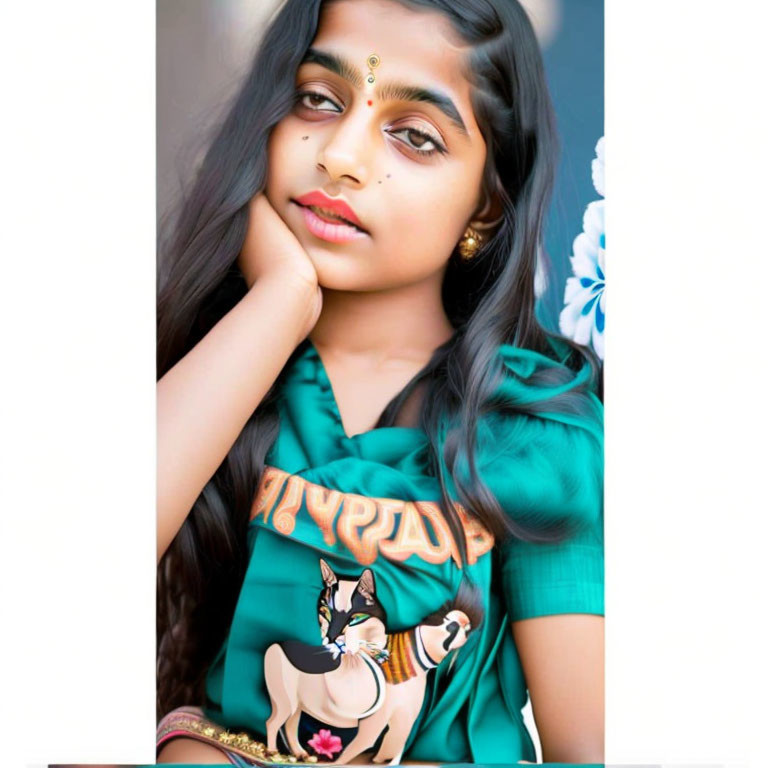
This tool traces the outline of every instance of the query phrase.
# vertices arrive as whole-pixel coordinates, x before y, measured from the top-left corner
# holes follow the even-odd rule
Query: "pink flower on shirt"
[[[332,734],[330,730],[326,729],[320,729],[307,743],[313,748],[316,753],[324,755],[333,760],[334,753],[342,751],[342,742],[340,737]]]

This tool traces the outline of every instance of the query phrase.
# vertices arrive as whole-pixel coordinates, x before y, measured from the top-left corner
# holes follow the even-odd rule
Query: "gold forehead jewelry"
[[[366,78],[366,82],[370,85],[374,85],[372,84],[375,83],[375,76],[373,70],[380,65],[380,58],[378,54],[372,52],[367,58],[366,63],[368,67],[369,72]]]

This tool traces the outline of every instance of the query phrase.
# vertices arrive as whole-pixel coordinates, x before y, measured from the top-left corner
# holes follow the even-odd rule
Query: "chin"
[[[321,288],[340,291],[375,291],[386,288],[379,277],[361,274],[356,270],[350,267],[349,263],[343,264],[337,263],[331,266],[319,264],[313,259],[318,276],[318,282]]]
[[[365,285],[348,273],[344,275],[340,275],[338,270],[322,270],[318,269],[318,283],[321,288],[329,290],[344,291],[356,291],[375,290],[375,287]]]
[[[314,244],[308,246],[302,243],[316,271],[320,287],[329,290],[367,292],[387,290],[404,286],[419,279],[395,274],[391,270],[384,272],[376,269],[371,257],[340,248],[336,250],[325,249],[322,245]]]

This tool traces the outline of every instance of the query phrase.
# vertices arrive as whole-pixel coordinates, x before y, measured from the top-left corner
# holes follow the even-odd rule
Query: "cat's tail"
[[[482,590],[467,577],[463,577],[455,597],[444,602],[440,608],[427,616],[419,623],[427,625],[440,625],[447,613],[453,610],[462,611],[468,618],[473,629],[479,627],[484,618],[483,595]]]

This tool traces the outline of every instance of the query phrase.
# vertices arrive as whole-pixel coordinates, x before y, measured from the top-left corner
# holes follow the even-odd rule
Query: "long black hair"
[[[563,520],[535,530],[524,527],[504,512],[475,469],[473,460],[478,416],[486,411],[500,374],[499,345],[510,344],[552,356],[555,342],[567,353],[557,356],[564,365],[543,368],[529,379],[531,385],[552,386],[569,382],[584,365],[591,367],[590,379],[544,402],[515,405],[512,410],[529,415],[546,410],[580,414],[589,409],[588,388],[602,396],[602,371],[594,353],[562,336],[544,331],[535,318],[534,278],[544,219],[551,196],[559,150],[555,122],[538,44],[527,15],[516,0],[396,0],[411,8],[441,11],[470,46],[466,74],[473,84],[472,105],[488,149],[482,184],[486,199],[496,199],[501,209],[500,221],[475,258],[466,263],[452,253],[443,284],[443,306],[457,332],[435,352],[427,367],[384,409],[377,426],[391,426],[414,386],[426,386],[421,424],[430,439],[433,467],[442,489],[442,507],[464,560],[466,556],[463,528],[448,493],[438,451],[453,477],[460,502],[501,541],[513,536],[532,541],[560,540],[568,532]],[[246,232],[249,200],[265,187],[269,131],[295,106],[295,74],[317,31],[323,0],[287,0],[266,31],[252,65],[222,122],[218,125],[188,193],[183,196],[158,260],[157,375],[162,378],[245,294],[247,287],[236,263]],[[158,567],[158,716],[180,704],[202,703],[206,670],[225,636],[246,568],[246,532],[253,494],[279,426],[275,400],[279,376],[202,492]],[[457,417],[444,443],[438,448],[438,424],[444,416]],[[464,483],[453,473],[462,457],[469,457],[470,480]]]

